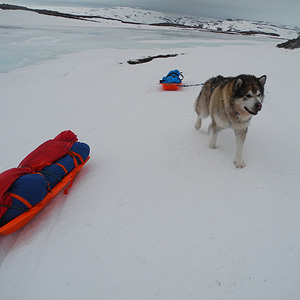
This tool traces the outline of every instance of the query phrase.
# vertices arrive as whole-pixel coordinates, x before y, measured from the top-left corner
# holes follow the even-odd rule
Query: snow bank
[[[14,234],[0,238],[0,299],[55,299],[59,300],[76,299],[205,299],[273,300],[296,299],[299,295],[300,239],[299,172],[300,168],[299,147],[299,81],[300,71],[299,50],[289,51],[275,48],[276,42],[267,40],[240,45],[233,40],[220,47],[196,47],[177,50],[184,55],[133,66],[126,63],[127,60],[149,55],[166,54],[168,49],[132,50],[101,49],[60,56],[55,60],[40,63],[0,75],[2,102],[0,113],[1,147],[2,159],[0,165],[1,172],[15,166],[35,147],[65,129],[71,129],[91,147],[91,159],[77,177],[68,195],[59,194],[29,225]],[[247,167],[241,170],[236,170],[233,163],[234,149],[234,136],[230,129],[221,133],[216,150],[209,149],[206,131],[209,121],[205,121],[200,133],[194,130],[195,114],[192,107],[201,88],[197,87],[184,88],[176,92],[164,92],[158,84],[159,79],[174,67],[184,72],[186,84],[198,83],[218,74],[226,76],[248,73],[258,76],[267,74],[266,96],[262,111],[252,119],[245,145],[244,157]]]

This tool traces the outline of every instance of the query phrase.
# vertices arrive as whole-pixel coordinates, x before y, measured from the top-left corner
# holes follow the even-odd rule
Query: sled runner
[[[48,204],[50,200],[54,197],[65,187],[65,195],[71,186],[76,175],[89,159],[89,146],[84,143],[77,142],[77,137],[72,131],[64,131],[55,138],[44,143],[29,154],[20,164],[17,168],[13,168],[0,174],[0,235],[6,235],[12,233],[21,228],[25,225]]]
[[[171,71],[167,74],[168,75],[164,77],[158,82],[160,82],[164,90],[178,90],[182,85],[182,80],[184,77],[182,73],[178,70],[176,69]]]

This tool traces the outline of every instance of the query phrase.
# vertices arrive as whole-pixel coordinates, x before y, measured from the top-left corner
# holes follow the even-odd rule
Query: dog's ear
[[[240,87],[241,89],[241,87],[243,84],[243,80],[240,78],[239,77],[236,81],[235,86],[235,88],[236,92]]]
[[[258,79],[261,85],[264,86],[266,81],[267,76],[265,75],[262,76]]]

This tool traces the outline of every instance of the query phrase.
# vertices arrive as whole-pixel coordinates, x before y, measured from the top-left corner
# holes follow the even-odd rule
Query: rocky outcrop
[[[279,48],[293,49],[300,48],[300,34],[296,39],[292,39],[287,41],[287,42],[279,44],[276,46]]]
[[[160,58],[164,58],[175,57],[179,54],[169,54],[165,55],[149,56],[148,57],[139,59],[129,60],[126,62],[129,64],[135,65],[136,64],[146,63],[152,61],[153,59]]]

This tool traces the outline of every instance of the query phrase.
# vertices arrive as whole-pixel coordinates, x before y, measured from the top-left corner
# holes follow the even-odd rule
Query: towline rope
[[[198,84],[191,84],[189,85],[185,84],[179,85],[183,87],[188,87],[197,86],[204,85],[204,83],[200,83]]]

